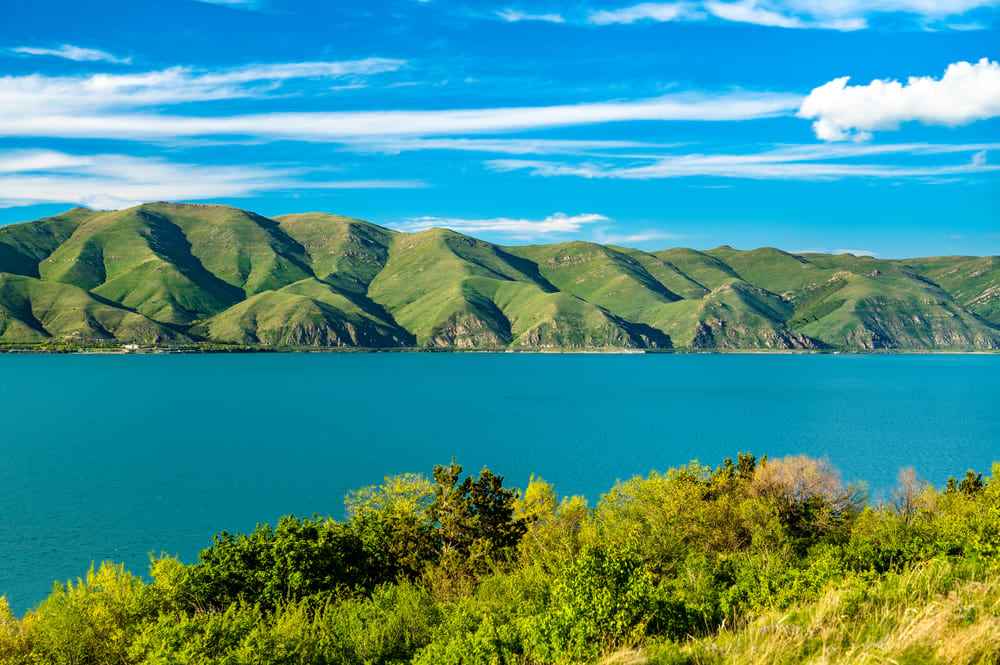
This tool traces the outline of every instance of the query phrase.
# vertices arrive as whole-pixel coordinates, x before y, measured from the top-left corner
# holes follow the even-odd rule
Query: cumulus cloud
[[[571,215],[556,213],[539,220],[515,218],[465,219],[441,217],[420,217],[411,219],[394,227],[405,232],[415,232],[437,227],[446,228],[465,233],[479,233],[486,232],[501,233],[519,239],[526,239],[553,234],[578,232],[586,225],[610,220],[607,216],[591,213]]]
[[[556,23],[565,23],[566,21],[562,15],[557,13],[530,13],[508,8],[496,12],[496,16],[501,19],[508,22],[538,21]]]
[[[100,61],[118,64],[127,64],[131,63],[131,58],[124,58],[115,56],[107,52],[100,50],[80,47],[67,44],[63,44],[56,48],[46,48],[22,46],[9,49],[10,53],[25,56],[52,56],[77,61]]]
[[[1000,115],[1000,63],[983,58],[977,63],[960,62],[949,65],[941,79],[929,77],[910,77],[905,85],[893,80],[874,80],[867,85],[847,86],[850,77],[837,78],[813,90],[802,104],[797,116],[808,119],[816,119],[813,125],[816,136],[824,141],[867,140],[873,130],[896,130],[902,122],[917,121],[929,125],[957,126]]]
[[[41,203],[58,203],[79,204],[97,208],[122,208],[153,200],[193,200],[249,196],[270,191],[290,191],[308,189],[421,187],[420,181],[391,181],[369,180],[319,181],[306,179],[306,170],[288,168],[174,163],[159,159],[135,157],[117,154],[77,155],[47,150],[0,150],[0,208]]]
[[[644,180],[701,176],[729,178],[799,180],[831,180],[856,177],[897,178],[933,178],[948,175],[974,174],[997,171],[1000,167],[987,165],[984,160],[961,163],[924,166],[908,164],[858,163],[842,160],[863,157],[875,157],[902,153],[911,156],[981,151],[999,148],[1000,144],[953,145],[925,144],[901,144],[885,146],[824,146],[789,146],[755,153],[735,154],[682,154],[656,157],[645,164],[622,166],[605,163],[589,163],[573,164],[536,160],[499,159],[486,162],[489,167],[498,171],[524,170],[534,175],[547,177],[566,176],[600,179]]]

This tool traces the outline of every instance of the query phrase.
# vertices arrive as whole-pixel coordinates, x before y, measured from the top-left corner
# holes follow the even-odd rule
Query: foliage
[[[103,562],[96,571],[93,566],[78,583],[56,584],[52,593],[38,608],[31,620],[34,650],[43,662],[61,665],[75,665],[85,663],[129,663],[128,650],[136,636],[143,620],[155,613],[156,609],[143,581],[124,570],[124,566]]]
[[[453,460],[447,467],[439,465],[434,468],[433,476],[437,484],[434,488],[434,498],[428,510],[430,520],[437,525],[437,554],[440,563],[447,568],[482,570],[491,561],[504,556],[517,545],[527,529],[524,519],[515,519],[514,513],[517,491],[502,487],[503,478],[484,468],[475,480],[470,475],[459,483],[462,467]]]
[[[81,581],[56,584],[48,598],[19,619],[0,598],[0,663],[15,665],[272,665],[369,664],[478,665],[599,662],[718,665],[765,662],[837,665],[860,662],[988,664],[998,662],[1000,638],[1000,463],[986,477],[972,471],[939,490],[904,468],[886,504],[867,506],[859,487],[845,486],[827,461],[798,457],[769,460],[742,453],[713,469],[696,463],[616,484],[592,510],[581,497],[559,499],[552,485],[534,477],[521,495],[488,470],[465,478],[456,462],[434,468],[433,480],[409,473],[347,496],[348,521],[288,516],[245,535],[222,532],[191,566],[169,556],[152,557],[148,583],[110,562],[91,569]]]
[[[627,545],[623,547],[590,546],[554,577],[551,602],[540,624],[541,641],[538,647],[540,655],[547,660],[574,662],[592,658],[618,644],[634,644],[641,638],[655,611],[655,583],[651,570],[643,563],[636,546]]]
[[[199,553],[200,562],[193,567],[191,577],[192,593],[206,607],[223,608],[242,598],[271,608],[283,601],[296,600],[317,594],[348,595],[358,588],[367,590],[382,581],[385,573],[366,549],[362,540],[350,525],[327,519],[301,519],[289,515],[281,518],[276,527],[261,523],[255,531],[247,535],[224,532],[214,537],[213,546]]]

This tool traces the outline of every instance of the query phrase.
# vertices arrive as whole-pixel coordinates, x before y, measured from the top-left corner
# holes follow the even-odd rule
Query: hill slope
[[[441,228],[405,234],[352,218],[317,212],[269,218],[227,206],[157,202],[119,211],[71,210],[53,217],[0,227],[0,343],[187,340],[282,347],[317,346],[477,348],[801,349],[1000,350],[1000,257],[938,257],[892,260],[847,255],[791,254],[771,247],[742,251],[725,246],[706,251],[676,248],[655,252],[583,242],[504,247]]]

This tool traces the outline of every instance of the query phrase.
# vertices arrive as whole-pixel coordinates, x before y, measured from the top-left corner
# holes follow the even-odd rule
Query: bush
[[[647,624],[653,619],[657,608],[657,595],[652,572],[643,562],[634,543],[621,547],[588,546],[580,556],[558,573],[553,582],[551,600],[545,614],[538,623],[538,654],[549,661],[572,662],[590,659],[616,646],[634,644],[644,636]]]
[[[377,583],[386,581],[386,569],[378,567],[361,539],[349,525],[328,519],[301,519],[285,515],[273,529],[267,524],[260,525],[249,535],[222,533],[214,537],[214,545],[198,554],[201,561],[191,569],[191,596],[206,606],[223,609],[242,598],[271,609],[282,602],[296,600],[323,593],[337,597],[345,597],[358,590],[371,590]]]
[[[134,662],[129,655],[129,648],[147,619],[155,617],[155,605],[143,581],[124,570],[123,564],[115,565],[104,561],[96,571],[92,565],[85,578],[76,583],[56,584],[52,593],[38,608],[32,620],[33,648],[43,662],[58,665],[102,665]]]

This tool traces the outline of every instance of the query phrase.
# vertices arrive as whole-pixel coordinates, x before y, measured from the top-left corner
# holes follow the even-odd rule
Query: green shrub
[[[223,609],[241,598],[272,608],[283,602],[296,600],[323,593],[339,597],[346,596],[357,590],[369,590],[380,582],[389,581],[386,570],[376,566],[377,562],[350,525],[327,519],[300,519],[290,515],[282,517],[274,529],[264,523],[249,535],[222,533],[215,536],[213,546],[199,553],[200,561],[190,572],[191,595],[208,607]]]
[[[537,634],[540,639],[536,645],[539,654],[548,661],[572,662],[594,658],[616,646],[637,643],[645,634],[647,625],[653,620],[657,609],[657,592],[652,572],[640,557],[636,545],[632,543],[617,547],[593,546],[585,548],[581,555],[557,574],[553,582],[550,603],[544,616],[539,619]]]
[[[140,631],[144,622],[155,617],[155,608],[152,597],[141,580],[125,570],[122,564],[115,565],[104,561],[96,571],[92,565],[84,578],[75,583],[56,584],[50,596],[40,604],[33,618],[34,651],[42,662],[57,665],[106,665],[112,663],[125,664],[135,662],[129,655],[129,647]]]

